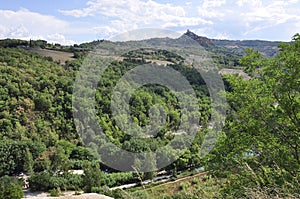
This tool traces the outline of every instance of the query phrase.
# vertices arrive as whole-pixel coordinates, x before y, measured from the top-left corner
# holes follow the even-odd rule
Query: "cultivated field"
[[[37,53],[43,56],[47,56],[52,57],[54,61],[58,61],[63,64],[68,60],[74,60],[73,55],[73,53],[60,51],[44,49],[40,48],[30,48],[29,50]]]

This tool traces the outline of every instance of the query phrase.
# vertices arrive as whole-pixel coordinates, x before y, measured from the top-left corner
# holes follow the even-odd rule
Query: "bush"
[[[56,197],[60,196],[60,190],[55,188],[53,189],[51,189],[50,192],[50,196],[52,197]]]
[[[69,190],[73,190],[77,191],[84,187],[83,180],[82,176],[80,175],[73,174],[69,174],[65,176],[66,181],[67,179],[67,184],[66,189]]]
[[[99,194],[103,193],[103,188],[101,187],[92,187],[91,189],[91,193],[99,193]]]
[[[114,187],[119,186],[125,184],[136,182],[137,178],[133,175],[135,174],[131,172],[118,172],[116,173],[112,173],[104,175],[102,179],[102,184],[104,184],[108,186],[109,187]]]
[[[19,199],[23,198],[24,194],[23,193],[22,187],[20,183],[17,179],[8,177],[9,176],[5,176],[0,179],[0,198],[11,199]]]
[[[51,176],[50,173],[40,173],[32,175],[29,179],[29,185],[31,190],[34,191],[48,191],[50,188],[50,180]]]
[[[118,189],[114,190],[110,190],[108,186],[104,186],[100,187],[92,187],[91,192],[94,193],[102,194],[113,198],[121,199],[123,198],[122,191],[123,190]],[[138,196],[137,198],[139,198]]]
[[[47,191],[51,189],[57,188],[66,189],[68,181],[62,176],[58,176],[54,174],[50,173],[40,173],[32,175],[29,179],[29,181],[30,189],[33,191]]]

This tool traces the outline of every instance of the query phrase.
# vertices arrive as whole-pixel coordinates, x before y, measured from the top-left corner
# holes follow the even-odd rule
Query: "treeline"
[[[30,41],[18,39],[2,39],[4,40],[0,40],[0,46],[6,48],[24,47],[37,47],[44,48],[48,46],[50,46],[51,45],[46,42],[48,41],[42,40],[30,40]]]
[[[74,53],[74,58],[80,58],[84,55],[86,55],[89,50],[92,50],[92,48],[90,49],[82,47],[84,46],[78,45],[77,44],[66,46],[58,43],[52,44],[54,43],[49,43],[45,40],[40,40],[42,39],[37,40],[33,40],[9,39],[4,39],[0,40],[0,46],[4,48],[14,48],[18,47],[26,49],[38,47],[43,49],[47,49],[59,51],[69,52]]]

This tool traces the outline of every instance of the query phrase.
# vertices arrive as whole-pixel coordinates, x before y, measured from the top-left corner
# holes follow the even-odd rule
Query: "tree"
[[[24,157],[24,165],[23,169],[28,175],[32,175],[33,173],[33,167],[34,163],[32,155],[29,149],[27,148],[29,147],[26,147]]]
[[[234,197],[241,197],[243,192],[238,190],[249,188],[257,187],[270,187],[270,194],[272,194],[272,187],[280,187],[282,192],[291,193],[296,193],[300,191],[299,180],[300,161],[299,157],[300,151],[300,73],[300,39],[299,35],[295,35],[291,44],[283,44],[279,46],[280,52],[276,57],[267,59],[263,58],[253,51],[241,60],[243,64],[247,63],[249,69],[252,74],[256,74],[249,80],[243,80],[239,77],[231,76],[225,77],[230,85],[230,91],[227,98],[231,108],[230,113],[227,118],[225,130],[226,136],[216,149],[210,159],[212,168],[222,173],[229,172],[233,177],[230,184],[233,186],[227,186],[227,191],[235,193]],[[257,70],[252,66],[260,66]],[[238,175],[232,175],[233,172]]]
[[[147,153],[146,155],[145,153],[144,160],[145,161],[144,168],[142,168],[148,172],[145,172],[144,175],[144,179],[148,179],[153,180],[156,175],[156,169],[157,171],[156,163],[156,159],[155,154],[151,153]]]
[[[91,192],[93,187],[100,187],[101,185],[102,178],[104,174],[103,173],[100,169],[99,165],[97,162],[95,163],[86,162],[86,165],[84,169],[83,183],[85,186],[84,188],[85,192],[89,193]]]
[[[245,67],[245,72],[251,75],[253,75],[258,72],[257,69],[262,67],[262,60],[263,56],[259,52],[254,50],[255,49],[246,49],[246,56],[239,60],[239,64],[244,67]]]

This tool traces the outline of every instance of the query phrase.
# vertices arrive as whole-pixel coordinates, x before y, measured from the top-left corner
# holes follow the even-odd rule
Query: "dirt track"
[[[49,194],[50,193],[42,192],[25,192],[24,195],[24,199],[26,198],[35,199],[113,199],[110,197],[94,193],[87,193],[79,195],[74,195],[75,192],[68,191],[70,192],[63,192],[64,196],[56,197],[52,197],[48,196]]]

